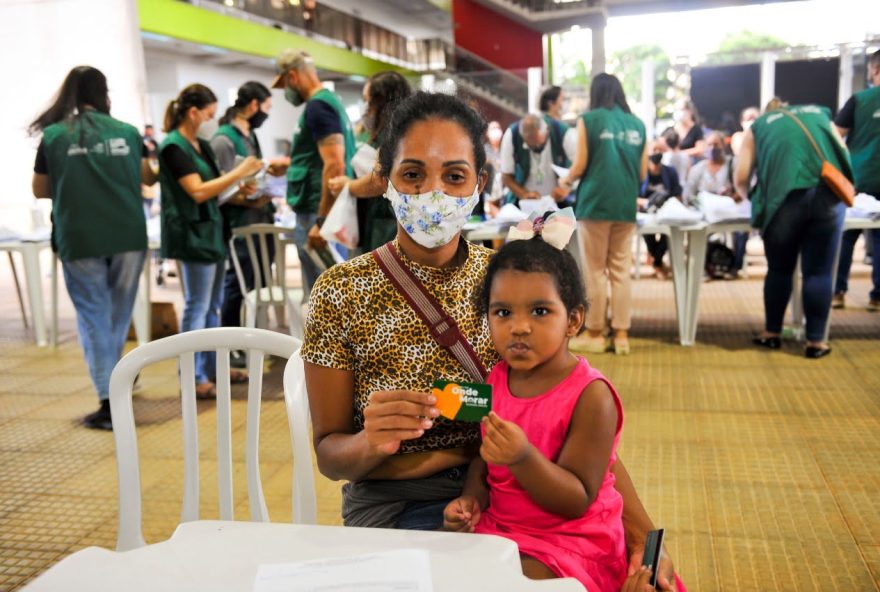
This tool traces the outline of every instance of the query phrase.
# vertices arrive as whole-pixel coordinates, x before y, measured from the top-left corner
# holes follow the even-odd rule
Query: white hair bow
[[[522,240],[533,239],[536,235],[541,237],[543,241],[561,250],[566,247],[576,227],[576,219],[572,208],[568,207],[545,216],[535,213],[527,220],[522,221],[509,229],[507,241]]]

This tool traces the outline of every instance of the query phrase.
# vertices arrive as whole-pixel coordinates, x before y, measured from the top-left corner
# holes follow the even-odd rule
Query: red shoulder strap
[[[382,271],[429,329],[436,342],[451,353],[467,371],[476,382],[483,382],[488,374],[487,370],[461,331],[454,319],[446,313],[442,306],[420,281],[406,266],[397,254],[392,241],[372,251],[372,255]]]

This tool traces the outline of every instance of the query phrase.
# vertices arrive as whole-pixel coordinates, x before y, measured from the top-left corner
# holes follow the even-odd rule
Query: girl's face
[[[539,272],[525,272],[507,269],[497,272],[493,279],[490,291],[488,311],[488,323],[494,347],[513,370],[529,371],[545,364],[568,359],[568,340],[576,335],[584,319],[584,312],[581,306],[569,312],[560,298],[554,279],[550,274]]]
[[[417,194],[438,191],[455,197],[470,197],[478,185],[481,192],[486,181],[486,173],[475,169],[474,148],[468,133],[457,123],[445,120],[431,119],[414,123],[400,140],[389,180],[400,193]]]

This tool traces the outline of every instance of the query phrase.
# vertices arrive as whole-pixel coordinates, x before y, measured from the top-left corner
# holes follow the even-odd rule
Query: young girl
[[[575,226],[570,209],[535,221],[533,238],[510,241],[493,256],[478,298],[478,310],[487,316],[493,344],[502,358],[486,380],[493,388],[493,410],[483,422],[481,455],[472,462],[462,496],[446,505],[443,525],[450,530],[495,534],[514,540],[520,548],[524,574],[532,578],[575,577],[591,591],[619,591],[628,573],[622,516],[623,503],[611,471],[623,419],[621,401],[609,381],[582,358],[569,353],[568,341],[582,330],[587,306],[583,282],[573,257],[563,249]]]

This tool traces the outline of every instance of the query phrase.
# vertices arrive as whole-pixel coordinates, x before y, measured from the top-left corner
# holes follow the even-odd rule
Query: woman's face
[[[214,119],[217,108],[217,103],[212,103],[201,109],[194,107],[191,108],[189,113],[192,124],[196,130],[202,125]]]
[[[464,197],[472,195],[478,183],[481,191],[485,183],[485,173],[476,169],[474,161],[474,147],[468,134],[459,124],[448,120],[431,119],[414,123],[399,142],[389,180],[400,193],[415,194],[439,191],[451,196]]]

